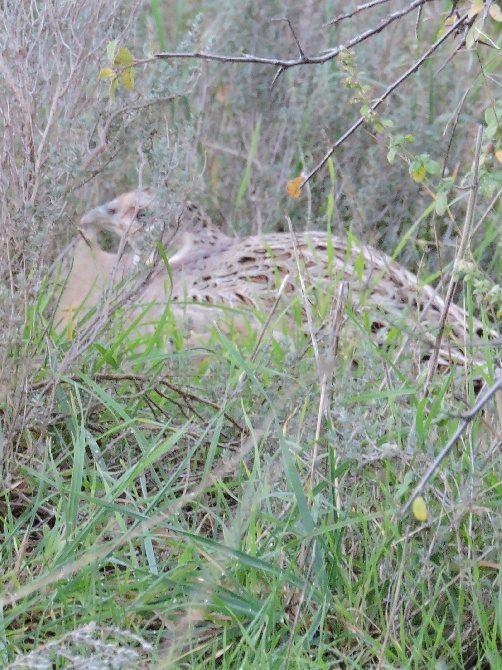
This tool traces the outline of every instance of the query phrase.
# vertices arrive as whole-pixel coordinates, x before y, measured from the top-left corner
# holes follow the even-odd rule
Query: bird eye
[[[107,207],[107,212],[112,216],[114,216],[117,212],[118,211],[116,206],[111,206],[111,205]]]

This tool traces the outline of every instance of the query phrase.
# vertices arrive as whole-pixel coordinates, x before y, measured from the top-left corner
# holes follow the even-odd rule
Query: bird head
[[[81,219],[79,227],[81,231],[92,230],[105,230],[117,234],[122,238],[126,236],[130,239],[134,239],[135,235],[141,234],[143,226],[137,216],[154,201],[155,193],[151,187],[143,187],[123,194],[114,199],[87,212]]]

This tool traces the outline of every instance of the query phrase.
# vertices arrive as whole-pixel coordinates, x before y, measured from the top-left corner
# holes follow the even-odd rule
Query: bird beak
[[[83,227],[91,225],[100,225],[106,229],[113,232],[115,228],[112,225],[110,221],[110,216],[105,205],[97,207],[83,215],[80,222],[80,227]]]

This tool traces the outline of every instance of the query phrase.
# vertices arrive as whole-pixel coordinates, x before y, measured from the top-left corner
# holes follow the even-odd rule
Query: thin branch
[[[500,189],[493,198],[478,221],[473,229],[473,236],[482,225],[492,210],[497,204],[502,195],[502,189]]]
[[[282,18],[273,18],[272,21],[277,22],[282,21],[287,23],[289,27],[299,52],[300,56],[304,61],[306,58],[305,54],[302,48],[294,30],[290,21],[288,17],[284,17]]]
[[[404,515],[410,508],[414,501],[422,492],[424,488],[435,473],[443,461],[448,455],[455,444],[464,432],[469,424],[493,396],[498,392],[502,391],[502,376],[497,381],[488,391],[476,404],[469,413],[465,414],[457,429],[454,434],[437,457],[427,472],[421,480],[402,509],[401,514]]]
[[[281,298],[286,286],[290,279],[290,275],[286,274],[282,281],[276,296],[274,303],[260,332],[257,339],[253,350],[250,358],[250,362],[253,363],[255,360],[260,349],[261,343],[266,332],[269,326],[276,311]]]
[[[198,395],[191,391],[182,388],[174,384],[165,376],[160,376],[150,386],[148,390],[160,393],[158,386],[164,386],[184,399],[188,405],[188,401],[194,401],[216,410],[221,411],[221,405],[215,403],[208,399]],[[95,373],[92,378],[96,382],[108,381],[119,382],[129,381],[138,384],[152,383],[152,379],[150,376],[131,373]],[[58,376],[51,377],[49,385],[46,380],[32,384],[30,389],[42,391],[44,394],[48,387],[56,386],[62,382],[73,382],[78,383],[82,382],[82,378],[79,374],[63,375],[58,373]],[[238,423],[232,416],[225,411],[221,413],[231,424],[243,434],[246,429]],[[143,390],[140,394],[142,398],[146,396],[147,391]]]
[[[301,265],[294,231],[292,227],[291,219],[288,215],[286,218],[288,225],[293,245],[294,256],[298,271],[298,277],[300,281],[302,301],[304,305],[308,328],[311,340],[317,367],[319,382],[322,378],[322,371],[317,340],[312,318],[312,314],[306,288],[305,282]]]
[[[415,0],[404,9],[389,15],[377,26],[370,29],[354,38],[344,45],[341,45],[329,50],[318,56],[306,56],[294,59],[266,58],[244,53],[240,56],[227,56],[219,54],[207,54],[200,51],[196,52],[166,52],[154,54],[154,58],[159,60],[180,59],[196,59],[229,63],[240,63],[270,65],[284,70],[303,65],[313,65],[327,62],[337,57],[342,50],[352,48],[387,28],[390,24],[406,15],[427,2],[431,2],[433,0]],[[153,59],[146,59],[135,62],[134,65],[149,63]],[[456,29],[463,21],[459,21],[455,25]],[[447,34],[449,36],[453,31],[449,30]]]
[[[249,361],[253,364],[258,354],[259,353],[262,341],[276,311],[281,298],[286,286],[290,279],[290,275],[286,274],[282,281],[276,296],[274,303],[258,336]],[[242,392],[243,387],[243,383],[247,376],[247,372],[243,370],[239,377],[234,394],[235,395]]]
[[[98,131],[100,142],[86,158],[84,162],[84,168],[87,168],[99,154],[105,150],[107,146],[107,137],[112,123],[116,118],[121,116],[130,112],[140,111],[159,104],[170,102],[177,98],[183,94],[174,94],[158,99],[152,100],[139,104],[126,106],[116,110],[109,116],[105,124]]]
[[[419,35],[419,28],[423,13],[423,5],[418,8],[418,9],[416,21],[415,26],[415,36],[418,41]]]
[[[351,18],[361,12],[379,5],[384,4],[391,0],[373,0],[370,2],[366,3],[363,5],[359,5],[352,11],[345,14],[340,15],[334,19],[324,24],[323,27],[333,25],[347,19]]]
[[[476,199],[479,186],[479,178],[478,176],[483,134],[483,127],[479,126],[477,135],[475,155],[473,167],[473,176],[464,226],[458,252],[456,255],[455,266],[463,258],[466,253],[471,233],[473,219]],[[453,297],[456,286],[455,274],[453,272],[444,300],[444,307],[439,322],[439,328],[429,363],[429,367],[424,387],[424,396],[428,391],[428,387],[435,373],[439,355],[439,351],[449,310]]]
[[[462,25],[467,18],[467,12],[458,19],[458,20],[451,28],[438,39],[416,63],[406,71],[403,75],[387,88],[380,98],[379,97],[370,108],[370,112],[375,111],[390,94],[396,89],[409,77],[417,71],[423,64],[439,47],[444,42]],[[366,117],[360,117],[344,134],[339,140],[333,144],[322,159],[306,176],[302,186],[312,178],[325,164],[339,146],[360,126],[364,123]]]
[[[451,148],[453,140],[455,136],[456,129],[464,103],[471,89],[469,86],[465,91],[457,107],[453,118],[452,127],[449,140],[446,149],[446,153],[443,162],[443,167],[441,172],[441,176],[443,179],[446,175],[446,170],[448,163]],[[448,130],[450,124],[449,120],[442,135],[445,136]]]

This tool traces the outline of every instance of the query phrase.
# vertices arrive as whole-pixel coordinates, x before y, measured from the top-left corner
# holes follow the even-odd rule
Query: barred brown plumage
[[[284,293],[285,307],[299,295],[298,279],[300,272],[311,295],[312,309],[341,281],[347,286],[350,311],[364,318],[375,341],[384,344],[392,331],[410,335],[410,342],[423,360],[429,357],[445,305],[437,290],[428,285],[421,285],[416,276],[381,251],[322,231],[294,233],[275,233],[233,238],[226,235],[193,203],[187,202],[171,231],[163,235],[163,247],[171,253],[169,272],[161,262],[154,270],[148,284],[131,309],[131,318],[141,322],[141,328],[155,327],[169,303],[178,318],[188,318],[195,333],[202,333],[210,328],[225,308],[238,311],[234,317],[238,323],[243,311],[253,323],[257,312],[270,309],[276,298],[279,283],[288,275]],[[126,239],[134,251],[120,260],[119,278],[138,264],[145,229],[137,214],[153,203],[154,195],[152,189],[137,189],[91,211],[82,218],[81,227],[85,231],[104,228]],[[489,340],[499,337],[493,328],[487,328],[458,305],[450,304],[440,351],[439,364],[448,367],[453,361],[483,365],[485,358],[479,351]],[[70,274],[67,293],[72,282]],[[102,271],[110,277],[109,269]]]

